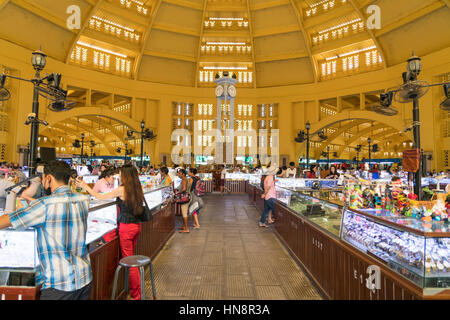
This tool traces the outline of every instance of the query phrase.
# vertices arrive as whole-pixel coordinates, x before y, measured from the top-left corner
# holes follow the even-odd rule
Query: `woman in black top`
[[[83,181],[80,182],[81,186],[94,197],[101,200],[113,199],[117,198],[118,216],[117,220],[121,254],[122,258],[129,256],[134,255],[138,236],[141,231],[141,224],[144,211],[143,205],[144,199],[143,190],[139,178],[137,170],[133,165],[125,165],[119,169],[119,178],[122,183],[119,187],[106,194],[99,194],[92,189]],[[137,300],[141,300],[140,276],[137,268],[130,268],[129,277],[130,294],[132,299]]]

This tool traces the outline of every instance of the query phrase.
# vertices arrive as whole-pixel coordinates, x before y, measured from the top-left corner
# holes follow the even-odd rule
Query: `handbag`
[[[186,192],[182,192],[174,195],[174,199],[176,203],[181,204],[186,204],[186,203],[190,202],[191,198],[190,199],[190,194]]]

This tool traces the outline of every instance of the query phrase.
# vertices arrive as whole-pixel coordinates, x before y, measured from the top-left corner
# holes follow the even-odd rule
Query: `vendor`
[[[290,167],[286,169],[286,174],[288,178],[294,178],[296,177],[297,169],[295,168],[295,164],[294,162],[290,162]]]
[[[107,193],[113,190],[114,188],[114,175],[116,174],[116,170],[114,169],[108,169],[101,172],[99,179],[96,183],[93,190],[96,192],[101,193]]]
[[[167,167],[162,167],[160,170],[161,180],[160,185],[165,186],[169,186],[173,185],[173,183],[172,179],[169,174],[169,171]]]
[[[330,169],[330,171],[327,177],[325,178],[328,179],[338,179],[340,175],[337,171],[336,166],[332,165]]]
[[[311,170],[306,173],[306,178],[309,179],[314,179],[316,178],[316,174],[317,168],[315,165],[311,165],[310,169]]]

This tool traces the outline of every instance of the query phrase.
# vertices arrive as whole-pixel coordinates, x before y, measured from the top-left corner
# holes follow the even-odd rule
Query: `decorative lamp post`
[[[311,128],[311,125],[309,121],[307,121],[305,126],[306,130],[307,149],[307,169],[309,168],[310,154],[310,136],[309,132]]]

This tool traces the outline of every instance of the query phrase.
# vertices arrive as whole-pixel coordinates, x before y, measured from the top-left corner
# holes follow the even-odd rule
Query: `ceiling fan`
[[[445,84],[444,87],[445,100],[440,104],[440,108],[445,111],[450,111],[450,84]]]
[[[394,92],[390,91],[389,92],[381,94],[380,95],[380,101],[377,103],[371,106],[372,111],[373,111],[379,114],[387,116],[394,116],[398,114],[398,110],[396,108],[392,107],[391,106],[394,95]]]
[[[417,79],[422,69],[422,65],[420,57],[415,56],[414,52],[407,62],[407,72],[402,73],[403,84],[395,88],[389,90],[385,93],[380,95],[380,103],[372,106],[372,110],[380,114],[391,116],[399,112],[395,109],[390,107],[392,103],[392,99],[394,98],[396,102],[403,103],[410,103],[419,99],[428,93],[431,87],[438,86],[443,86],[445,96],[445,100],[440,104],[440,108],[445,111],[450,111],[450,92],[449,94],[450,83],[447,82],[434,84],[430,84],[426,81]]]
[[[8,89],[4,87],[6,79],[6,75],[2,74],[0,76],[0,101],[4,101],[9,100],[11,96],[9,91]]]
[[[429,86],[430,86],[428,82],[423,80],[411,80],[411,78],[408,79],[408,74],[403,72],[404,84],[399,87],[396,91],[395,96],[395,101],[402,103],[409,103],[416,99],[420,98],[427,94],[429,90]]]
[[[67,100],[67,90],[60,88],[61,78],[61,74],[53,73],[42,79],[47,81],[47,83],[42,82],[37,88],[40,96],[53,102],[48,105],[48,109],[55,112],[67,111],[71,109],[75,106],[76,102]]]

